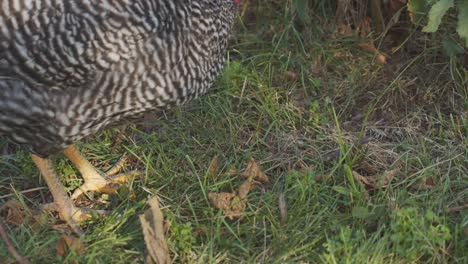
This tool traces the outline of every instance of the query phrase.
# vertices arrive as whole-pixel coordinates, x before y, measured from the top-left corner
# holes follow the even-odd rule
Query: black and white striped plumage
[[[0,5],[0,135],[6,135],[18,143],[28,145],[33,152],[45,157],[60,151],[74,142],[101,129],[141,115],[146,112],[166,108],[171,105],[179,104],[205,93],[214,79],[223,67],[228,38],[235,16],[238,0],[1,0]]]

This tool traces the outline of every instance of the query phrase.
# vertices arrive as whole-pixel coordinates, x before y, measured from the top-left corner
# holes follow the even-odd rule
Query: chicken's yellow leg
[[[74,232],[80,235],[83,235],[83,231],[81,229],[77,224],[89,216],[85,213],[84,213],[79,209],[74,206],[71,200],[68,196],[65,190],[58,177],[53,170],[51,161],[48,159],[44,159],[38,156],[33,154],[32,159],[35,163],[43,177],[48,186],[51,193],[54,199],[54,204],[55,208],[60,214],[63,219],[67,222]]]
[[[67,147],[64,151],[65,156],[71,161],[80,172],[84,180],[84,184],[77,189],[75,191],[71,197],[72,199],[76,199],[82,194],[88,191],[97,191],[107,193],[111,193],[116,191],[119,184],[128,181],[128,180],[141,175],[141,173],[137,171],[133,171],[128,173],[117,174],[122,166],[122,162],[118,162],[115,166],[105,173],[101,172],[97,169],[87,160],[80,153],[73,145]]]

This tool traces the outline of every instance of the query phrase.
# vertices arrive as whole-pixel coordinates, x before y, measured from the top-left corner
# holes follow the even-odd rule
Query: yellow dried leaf
[[[241,217],[243,212],[244,212],[246,207],[245,203],[242,199],[237,196],[235,196],[232,200],[229,209],[225,211],[226,216],[231,220]]]
[[[286,78],[291,81],[293,81],[297,79],[297,73],[294,71],[290,70],[286,72]]]
[[[372,175],[377,174],[379,172],[379,168],[365,160],[363,160],[359,165],[360,172],[361,171],[366,172],[363,174]]]
[[[162,213],[159,206],[159,197],[154,197],[148,201],[150,208],[143,214],[139,215],[140,222],[141,224],[147,251],[153,261],[157,264],[162,264],[171,263],[169,252],[165,239],[164,232],[164,221]],[[146,259],[150,259],[148,255]]]
[[[343,36],[348,37],[353,35],[353,33],[350,25],[348,24],[340,23],[337,27],[337,34]]]
[[[26,207],[21,203],[19,201],[11,200],[12,201],[8,201],[0,207],[0,212],[2,211],[6,211],[7,213],[5,221],[9,224],[16,225],[18,226],[23,224],[33,217],[33,215],[30,209]]]
[[[369,42],[362,42],[357,45],[362,49],[362,50],[367,51],[374,54],[378,53],[378,51],[373,42],[371,41]]]
[[[243,200],[238,196],[234,193],[229,193],[223,192],[221,193],[209,193],[208,196],[212,204],[217,208],[223,210],[224,215],[231,219],[237,218],[241,216],[246,206]]]
[[[265,173],[262,172],[253,158],[252,157],[249,161],[245,170],[241,175],[241,176],[248,178],[250,181],[254,179],[264,183],[270,183],[270,180]]]
[[[237,192],[237,196],[241,199],[244,199],[250,191],[252,187],[252,182],[247,180],[240,186]]]
[[[211,202],[216,208],[224,210],[230,206],[232,199],[237,195],[234,193],[229,193],[224,192],[220,193],[210,193],[209,192],[208,197]]]
[[[418,190],[428,190],[433,188],[434,186],[434,181],[432,177],[426,179],[424,178],[420,178],[416,184],[413,187]]]
[[[216,175],[218,171],[218,158],[216,155],[212,160],[208,169],[207,172],[208,175]]]
[[[384,55],[379,53],[379,54],[376,55],[376,59],[377,63],[381,65],[385,65],[387,63],[386,59],[387,60],[385,56]]]
[[[371,190],[381,188],[388,186],[394,177],[400,172],[399,168],[395,168],[397,169],[386,171],[380,175],[363,176],[359,173],[355,171],[351,172],[353,173],[353,178],[357,181],[364,185],[365,185],[366,188]]]
[[[369,177],[365,177],[363,176],[359,173],[355,171],[352,171],[352,173],[354,180],[358,181],[360,183],[365,185],[366,186],[370,186],[371,184],[370,179],[367,178]]]
[[[56,248],[56,255],[59,256],[65,256],[65,255],[68,250],[72,250],[79,254],[79,255],[83,255],[85,253],[86,249],[85,245],[81,242],[79,238],[73,236],[67,235],[62,235],[60,239],[57,241],[55,246]]]

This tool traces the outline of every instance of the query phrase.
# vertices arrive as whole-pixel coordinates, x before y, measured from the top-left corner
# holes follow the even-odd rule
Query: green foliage
[[[169,230],[171,239],[170,241],[175,244],[175,246],[178,250],[179,252],[188,253],[189,253],[193,245],[196,241],[196,238],[194,236],[194,232],[193,232],[191,223],[189,222],[182,224],[174,222],[172,222],[170,227]]]
[[[434,2],[434,0],[431,1],[419,0],[408,1],[408,7],[411,12],[412,12],[413,16],[413,22],[417,24],[419,24],[425,17],[430,8],[430,4]]]
[[[443,17],[449,9],[453,7],[455,1],[451,0],[441,0],[439,1],[433,5],[428,14],[429,20],[428,24],[423,28],[423,32],[430,32],[432,33],[437,31]]]
[[[365,239],[365,235],[361,232],[353,232],[350,228],[341,226],[339,233],[325,243],[324,246],[327,252],[322,255],[322,257],[326,263],[352,263],[354,259],[354,254],[360,243],[362,241]]]
[[[427,211],[425,215],[421,217],[415,208],[405,208],[398,211],[392,215],[391,228],[392,233],[391,238],[393,245],[394,251],[400,255],[410,260],[415,260],[424,256],[429,256],[438,254],[439,250],[444,247],[446,241],[451,238],[450,232],[447,226],[440,223],[440,218],[431,211]]]
[[[460,36],[465,39],[465,45],[468,46],[468,1],[462,1],[459,5],[458,22],[457,31]]]
[[[460,37],[465,40],[465,45],[468,46],[468,1],[440,0],[436,2],[434,1],[418,0],[410,1],[408,5],[409,9],[413,14],[414,23],[418,24],[425,17],[427,17],[427,25],[423,28],[423,32],[433,33],[438,31],[439,27],[443,22],[441,22],[451,8],[455,6],[458,11],[458,22],[456,30]]]

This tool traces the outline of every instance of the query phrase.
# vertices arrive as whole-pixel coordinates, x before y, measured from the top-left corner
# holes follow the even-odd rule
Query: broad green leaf
[[[443,47],[446,54],[450,57],[459,55],[464,53],[463,47],[459,45],[459,44],[448,37],[446,37],[442,42]]]
[[[465,44],[468,48],[468,1],[465,0],[460,3],[458,7],[459,11],[458,16],[458,22],[457,31],[460,36],[461,37],[465,39]]]
[[[422,32],[428,32],[432,33],[437,31],[438,28],[444,15],[446,14],[447,10],[454,6],[454,0],[440,0],[432,6],[428,16],[429,21],[427,25],[423,28]]]

